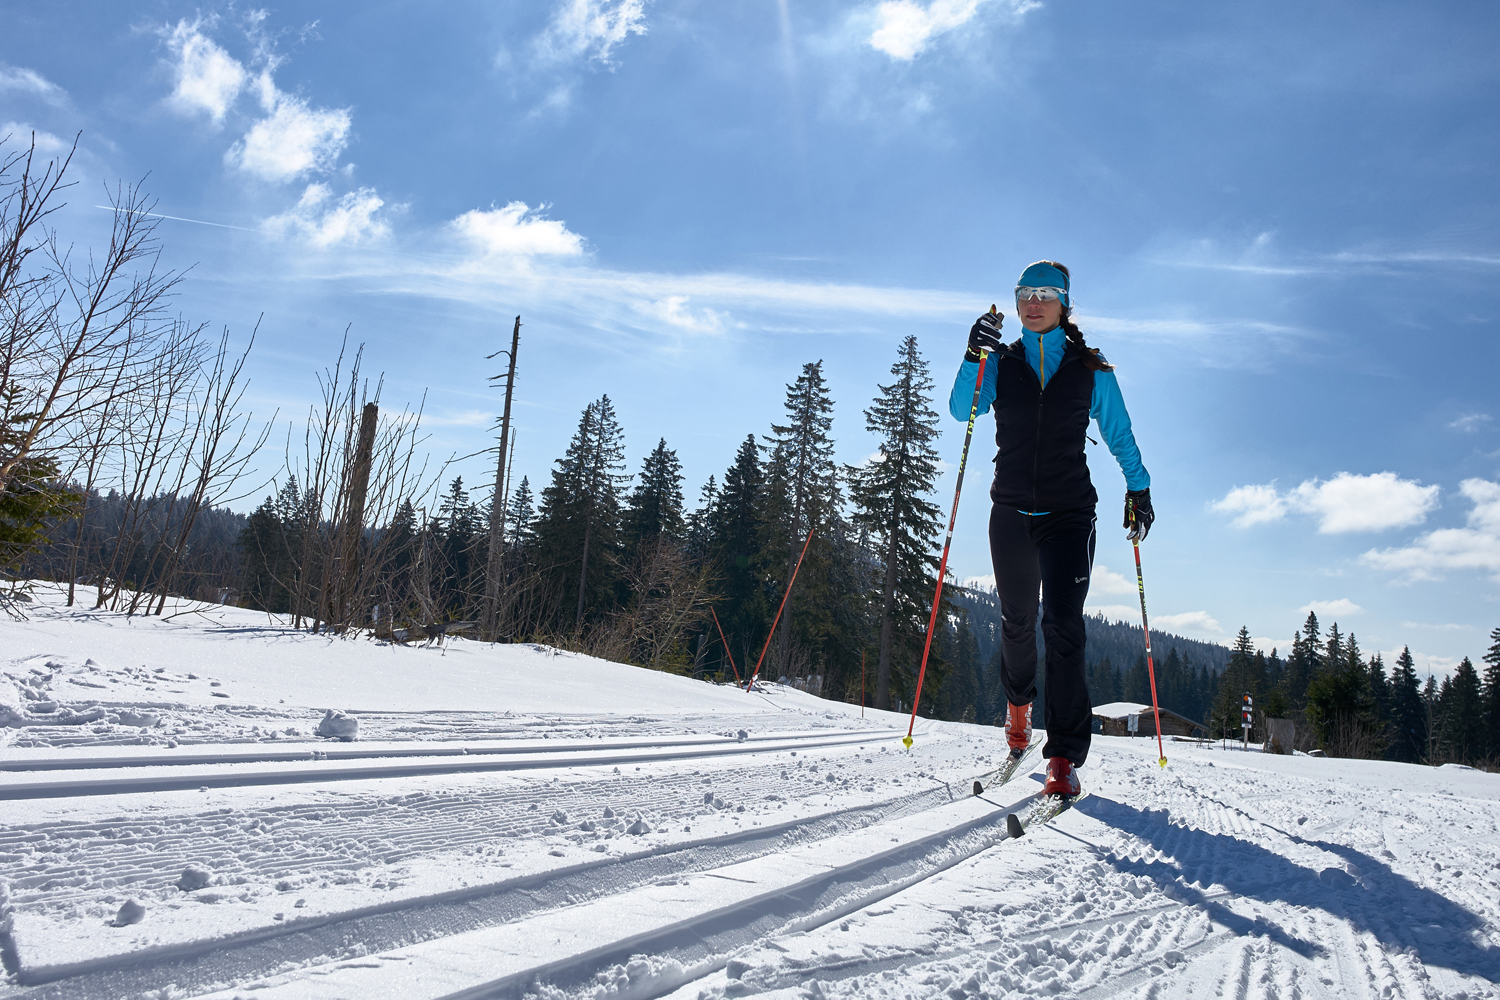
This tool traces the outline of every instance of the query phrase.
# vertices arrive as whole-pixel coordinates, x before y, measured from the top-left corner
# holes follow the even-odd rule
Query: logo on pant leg
[[[1087,580],[1088,576],[1086,575],[1075,578],[1075,584],[1083,582]]]

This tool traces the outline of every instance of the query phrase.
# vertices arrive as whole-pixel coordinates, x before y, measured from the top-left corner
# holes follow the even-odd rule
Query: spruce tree
[[[1465,656],[1449,681],[1445,681],[1440,698],[1440,710],[1444,722],[1445,752],[1446,759],[1459,763],[1473,765],[1483,763],[1488,747],[1487,734],[1484,727],[1480,679],[1469,658]]]
[[[1391,759],[1411,763],[1419,763],[1427,758],[1427,713],[1412,655],[1408,647],[1404,647],[1393,670],[1391,698],[1392,741],[1387,754]]]
[[[663,437],[645,459],[635,487],[627,500],[622,535],[627,552],[632,552],[643,542],[649,542],[660,536],[680,541],[685,529],[683,505],[681,464],[674,450],[668,448]]]
[[[789,669],[793,656],[795,631],[810,658],[829,632],[833,607],[826,580],[833,546],[834,523],[840,516],[842,501],[831,433],[834,406],[822,370],[822,361],[805,364],[796,382],[788,385],[785,400],[786,423],[772,425],[766,499],[762,512],[764,529],[763,563],[781,591],[798,571],[796,587],[787,597],[776,642],[774,668]],[[810,529],[815,534],[800,571],[795,569]]]
[[[1306,713],[1321,746],[1330,756],[1351,757],[1372,757],[1384,748],[1374,737],[1368,677],[1357,641],[1352,634],[1346,638],[1340,636],[1336,622],[1330,631],[1324,664],[1308,686]]]
[[[712,517],[719,498],[719,489],[715,475],[711,475],[701,490],[698,506],[685,516],[685,536],[689,558],[696,564],[701,564],[709,559],[712,540]]]
[[[538,551],[543,564],[552,567],[557,595],[562,599],[558,623],[568,622],[576,635],[581,632],[587,609],[610,602],[618,569],[621,488],[629,478],[625,473],[623,435],[607,394],[586,407],[565,455],[557,460],[550,484],[542,490],[536,530]]]
[[[880,393],[866,412],[866,429],[880,436],[879,455],[863,466],[850,469],[851,498],[855,506],[854,520],[870,529],[880,552],[880,640],[876,674],[875,707],[889,708],[892,684],[892,664],[899,651],[902,660],[910,662],[919,658],[930,606],[937,561],[933,553],[940,509],[927,499],[935,487],[938,455],[933,443],[938,435],[938,415],[931,405],[933,383],[913,335],[904,339],[890,373],[896,378],[890,385],[879,386]]]
[[[1500,628],[1495,628],[1490,635],[1491,645],[1482,659],[1487,665],[1484,675],[1482,700],[1484,725],[1487,736],[1487,763],[1500,763]]]
[[[1371,705],[1372,719],[1375,730],[1388,745],[1395,738],[1392,729],[1393,717],[1391,685],[1386,672],[1381,654],[1377,653],[1368,663],[1366,672],[1369,679],[1369,698]]]
[[[1319,624],[1316,614],[1310,610],[1302,631],[1293,636],[1293,646],[1285,666],[1282,685],[1288,708],[1294,712],[1305,708],[1308,685],[1321,667],[1322,659],[1320,647]]]
[[[524,548],[531,540],[535,516],[534,501],[528,477],[524,476],[513,492],[506,516],[506,523],[508,527],[508,544],[514,549]]]
[[[764,641],[774,606],[768,607],[773,598],[764,586],[758,557],[762,548],[762,510],[767,505],[765,477],[756,440],[752,433],[741,442],[733,463],[724,474],[723,483],[709,516],[709,551],[722,580],[723,603],[716,613],[736,656],[743,661]],[[780,564],[779,551],[775,562]]]
[[[1225,669],[1220,676],[1217,694],[1212,704],[1210,718],[1212,722],[1210,738],[1238,738],[1240,734],[1240,720],[1244,694],[1249,692],[1259,704],[1261,692],[1256,688],[1254,646],[1247,627],[1243,626],[1237,636]]]
[[[239,535],[237,545],[241,555],[241,599],[244,606],[277,614],[289,609],[289,592],[278,576],[281,563],[280,555],[283,549],[282,528],[273,499],[268,496],[263,504],[251,513]]]

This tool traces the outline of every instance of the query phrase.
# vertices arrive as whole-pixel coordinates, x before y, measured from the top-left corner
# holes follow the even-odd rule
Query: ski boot
[[[1057,796],[1064,799],[1070,799],[1079,795],[1081,788],[1074,766],[1067,758],[1053,757],[1048,761],[1047,775],[1042,794],[1046,796]]]
[[[1014,760],[1019,760],[1030,746],[1032,738],[1032,728],[1030,716],[1031,706],[1010,704],[1008,708],[1007,722],[1005,727],[1010,756]]]

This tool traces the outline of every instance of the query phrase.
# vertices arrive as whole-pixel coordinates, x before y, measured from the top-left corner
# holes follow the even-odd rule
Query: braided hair
[[[1104,360],[1098,349],[1089,347],[1085,342],[1083,333],[1071,319],[1072,309],[1070,294],[1069,304],[1063,307],[1059,322],[1068,342],[1080,348],[1083,362],[1086,368],[1095,371],[1113,371],[1114,367]],[[1039,262],[1055,267],[1071,280],[1070,272],[1066,266],[1059,262],[1049,260]]]

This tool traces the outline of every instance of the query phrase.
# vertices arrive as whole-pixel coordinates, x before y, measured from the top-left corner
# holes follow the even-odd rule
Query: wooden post
[[[511,347],[508,353],[508,371],[505,377],[505,397],[497,457],[497,469],[490,521],[488,562],[486,571],[483,637],[491,642],[497,640],[499,592],[503,568],[504,527],[507,479],[506,474],[507,452],[521,317],[517,315],[514,322]]]

